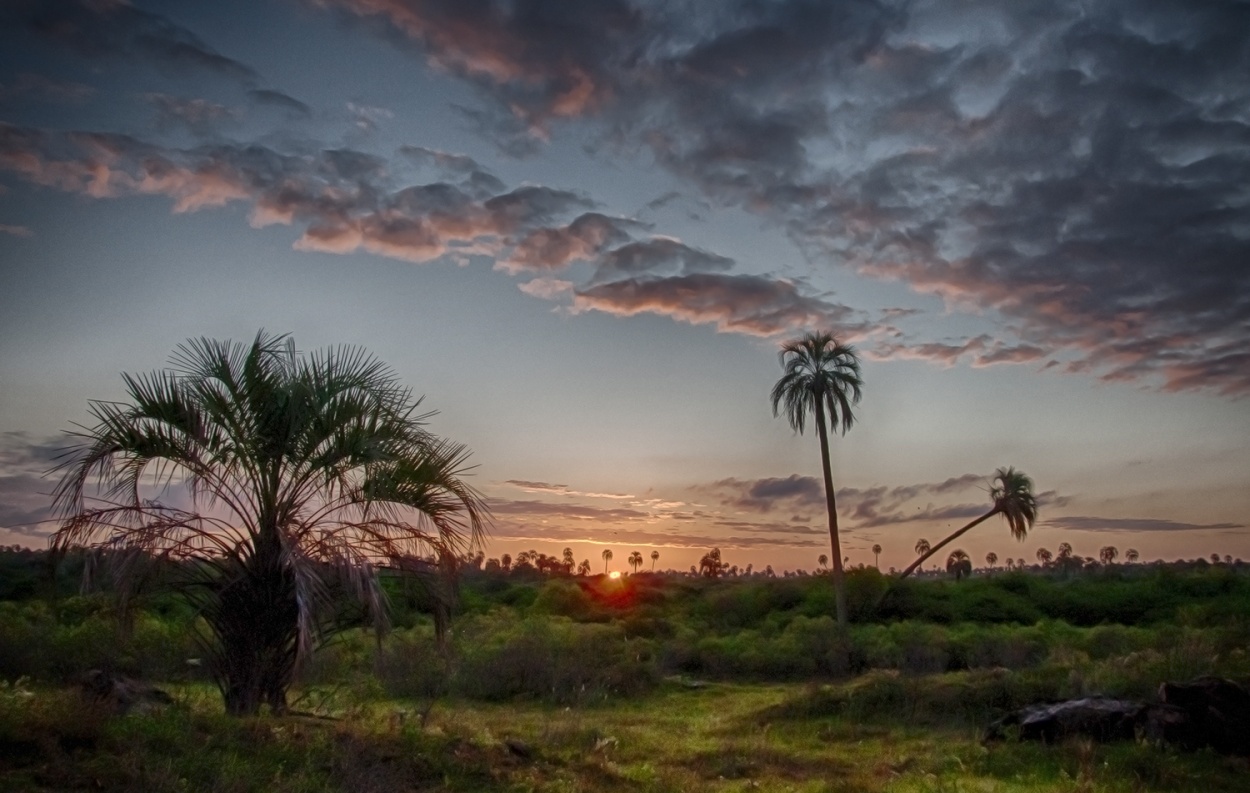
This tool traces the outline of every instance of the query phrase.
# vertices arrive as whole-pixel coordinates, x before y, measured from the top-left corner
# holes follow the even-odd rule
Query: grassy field
[[[481,790],[536,791],[1031,791],[1244,791],[1250,764],[1204,752],[1187,754],[1138,744],[1095,745],[1081,740],[1055,746],[1007,743],[981,745],[981,729],[972,722],[939,724],[921,714],[913,722],[884,707],[877,717],[855,710],[854,701],[882,683],[879,675],[835,685],[693,684],[669,680],[647,696],[574,707],[535,702],[508,702],[367,700],[333,689],[313,691],[303,702],[315,705],[318,717],[235,719],[223,717],[217,692],[201,685],[174,688],[177,704],[159,712],[121,717],[105,715],[65,688],[10,686],[4,690],[0,731],[0,789],[16,791],[107,790],[257,792]],[[966,672],[892,682],[926,691],[959,690]]]
[[[73,570],[49,581],[38,553],[0,553],[0,682],[0,736],[0,791],[481,791],[1204,791],[1246,791],[1250,761],[1131,743],[982,744],[987,724],[1023,705],[1094,694],[1149,700],[1161,682],[1211,674],[1250,682],[1250,578],[1244,565],[1184,565],[1000,574],[962,581],[926,580],[890,584],[874,570],[855,571],[848,580],[853,622],[848,631],[834,625],[829,583],[821,577],[703,579],[669,574],[625,578],[467,574],[449,641],[441,649],[421,593],[392,583],[393,630],[381,640],[349,615],[344,631],[314,655],[291,698],[298,715],[230,718],[196,653],[197,615],[174,595],[157,593],[126,618],[108,591],[79,595]],[[177,702],[156,712],[116,717],[82,698],[75,682],[93,668],[159,683]]]

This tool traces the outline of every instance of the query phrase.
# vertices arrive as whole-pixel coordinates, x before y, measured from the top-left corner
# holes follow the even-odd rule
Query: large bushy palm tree
[[[467,450],[429,434],[411,393],[386,366],[358,348],[340,347],[302,355],[289,337],[260,333],[251,344],[196,339],[178,347],[167,369],[144,375],[123,375],[129,402],[92,402],[93,425],[75,433],[61,463],[54,503],[63,522],[52,543],[57,554],[78,546],[107,550],[124,593],[132,591],[147,575],[160,575],[187,594],[202,615],[208,666],[232,715],[255,714],[263,703],[280,713],[299,664],[336,627],[334,604],[344,592],[361,598],[380,629],[385,627],[385,604],[377,573],[380,566],[417,567],[422,557],[453,566],[457,556],[480,545],[487,516],[481,497],[463,481]],[[167,504],[177,485],[185,486],[189,499]]]
[[[967,552],[961,549],[957,549],[948,556],[946,563],[946,569],[947,573],[953,575],[957,581],[972,574],[972,565],[971,560]]]
[[[921,554],[899,577],[905,578],[922,565],[924,561],[955,539],[979,524],[996,515],[1003,516],[1013,536],[1022,541],[1036,520],[1037,506],[1032,480],[1023,473],[1010,467],[997,470],[990,493],[994,505],[988,512],[967,524]]]
[[[805,429],[808,413],[814,414],[817,434],[819,439],[833,564],[833,576],[838,624],[846,625],[848,621],[842,555],[829,451],[828,432],[830,427],[845,434],[854,423],[853,407],[861,400],[862,382],[859,362],[854,349],[837,341],[831,334],[810,332],[801,337],[785,343],[779,354],[784,373],[771,390],[771,402],[775,417],[783,411],[793,429],[801,435]]]

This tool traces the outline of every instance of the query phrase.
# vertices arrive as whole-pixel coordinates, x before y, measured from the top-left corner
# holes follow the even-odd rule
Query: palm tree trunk
[[[942,548],[968,531],[996,514],[1000,511],[995,508],[964,526],[930,548],[928,552],[922,555],[900,574],[900,580],[907,577],[925,561],[936,553]]]
[[[816,423],[820,442],[823,474],[826,497],[833,566],[833,579],[835,594],[837,621],[840,627],[848,625],[849,621],[845,590],[844,576],[834,489],[832,479],[824,404],[817,399],[816,406]]]

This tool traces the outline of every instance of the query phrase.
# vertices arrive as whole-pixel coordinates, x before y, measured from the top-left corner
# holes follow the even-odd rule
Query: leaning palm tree
[[[879,570],[879,556],[883,549],[880,544],[874,544],[871,549],[874,555],[874,566]]]
[[[853,348],[839,342],[829,333],[809,332],[801,338],[785,342],[779,354],[784,373],[774,386],[770,396],[775,417],[783,411],[795,432],[803,433],[809,412],[814,413],[817,434],[819,439],[833,564],[833,576],[838,624],[848,624],[842,556],[828,442],[829,425],[845,434],[854,423],[853,405],[858,404],[862,395],[862,380],[858,358]]]
[[[260,332],[250,345],[201,339],[178,346],[169,369],[145,375],[123,375],[129,402],[92,402],[93,425],[72,434],[74,441],[64,454],[53,502],[63,522],[52,542],[57,555],[76,547],[106,550],[124,594],[155,575],[180,589],[199,610],[208,668],[231,715],[254,715],[263,704],[282,713],[295,674],[317,644],[344,626],[335,619],[337,599],[344,591],[362,599],[380,631],[385,627],[385,600],[377,574],[381,566],[451,570],[459,556],[480,546],[488,515],[481,497],[463,481],[467,450],[429,434],[411,393],[386,366],[358,348],[338,347],[302,356],[291,338]],[[175,485],[185,486],[190,500],[181,505],[159,501]]]
[[[605,563],[605,576],[608,571],[608,564],[613,557],[613,552],[609,549],[606,548],[602,551],[601,556]]]
[[[962,527],[922,554],[918,546],[919,558],[903,571],[899,578],[905,578],[923,563],[927,558],[964,533],[995,515],[1003,515],[1013,536],[1022,541],[1036,520],[1037,506],[1032,480],[1025,474],[1009,467],[997,470],[990,494],[994,504],[988,512]]]
[[[650,558],[652,562],[652,572],[654,572],[656,563],[660,557],[660,554],[658,550],[653,550],[650,554]]]
[[[633,568],[633,572],[637,572],[638,567],[640,567],[644,560],[640,551],[633,551],[628,558],[629,565]]]

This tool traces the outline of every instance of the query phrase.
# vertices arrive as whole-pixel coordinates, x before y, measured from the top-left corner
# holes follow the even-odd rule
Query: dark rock
[[[95,669],[86,673],[81,680],[81,686],[84,696],[96,702],[108,705],[115,713],[122,715],[135,711],[144,712],[172,704],[174,700],[167,692],[144,682],[113,674],[103,670]]]
[[[1223,754],[1250,756],[1250,692],[1235,682],[1217,677],[1201,677],[1187,683],[1165,683],[1160,686],[1159,699],[1166,705],[1184,712],[1187,720],[1180,742],[1193,748],[1207,746]],[[1162,734],[1179,732],[1180,715],[1174,711],[1156,719],[1163,723],[1150,728]]]
[[[1144,708],[1143,703],[1102,697],[1091,697],[1057,703],[1027,707],[1010,714],[991,725],[987,731],[987,740],[1004,738],[1008,727],[1018,727],[1018,740],[1036,740],[1051,743],[1071,737],[1088,737],[1099,741],[1134,740],[1136,726]]]
[[[517,739],[508,738],[503,741],[504,745],[510,753],[519,758],[525,760],[532,760],[535,754],[534,749],[524,742]]]

